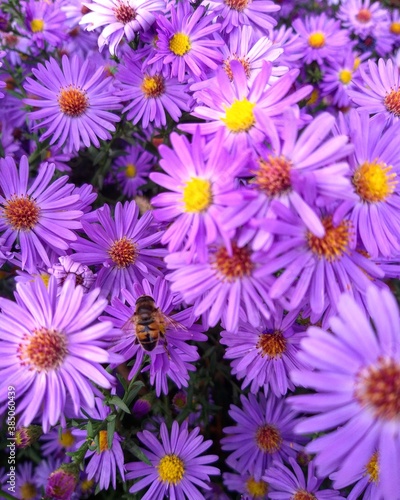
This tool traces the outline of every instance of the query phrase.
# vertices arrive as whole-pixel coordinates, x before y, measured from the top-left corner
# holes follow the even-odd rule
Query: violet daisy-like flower
[[[265,61],[262,68],[249,89],[245,69],[239,61],[231,61],[230,66],[233,77],[232,82],[222,67],[218,70],[216,80],[212,87],[203,89],[195,93],[195,97],[204,105],[196,106],[192,114],[197,117],[208,120],[208,123],[179,125],[179,128],[187,132],[194,133],[198,126],[202,135],[214,135],[218,130],[223,129],[224,134],[221,140],[229,151],[237,152],[254,145],[261,143],[265,137],[272,134],[276,135],[274,120],[283,113],[284,109],[297,103],[311,92],[311,86],[306,86],[284,97],[288,92],[299,73],[299,70],[291,70],[270,86],[268,86],[272,71],[272,63]],[[257,121],[257,112],[271,118],[267,130]]]
[[[138,194],[138,189],[142,186],[146,184],[150,172],[155,163],[156,158],[139,145],[134,146],[129,146],[124,150],[127,154],[119,157],[114,163],[112,167],[118,182],[122,188],[122,192],[126,197],[131,198]]]
[[[235,184],[235,179],[240,173],[249,158],[249,151],[241,151],[235,156],[229,154],[221,145],[221,133],[209,146],[209,151],[205,154],[206,142],[197,129],[191,144],[184,136],[173,133],[170,137],[173,149],[163,145],[158,148],[162,157],[160,164],[166,173],[150,173],[150,180],[171,191],[162,193],[152,199],[152,205],[157,208],[153,211],[155,219],[171,223],[162,238],[161,242],[168,245],[170,251],[193,249],[197,248],[201,258],[205,258],[206,245],[213,243],[221,233],[219,218],[224,207],[236,204],[243,199]]]
[[[326,16],[326,14],[321,14],[318,16],[312,16],[305,18],[305,20],[298,18],[293,21],[292,25],[296,32],[300,35],[296,42],[297,48],[303,51],[304,62],[307,64],[315,61],[321,65],[327,59],[336,59],[338,51],[343,50],[349,42],[347,31],[340,29],[340,22]]]
[[[28,37],[30,41],[36,44],[39,49],[44,49],[46,42],[52,47],[58,47],[67,38],[65,22],[66,17],[57,4],[43,0],[30,0],[22,3],[25,9],[25,28],[21,31]]]
[[[87,431],[73,428],[63,428],[62,426],[58,426],[41,436],[40,440],[41,444],[41,451],[44,456],[56,457],[64,462],[68,461],[69,458],[66,454],[66,452],[74,452],[79,448],[78,444],[84,439],[86,438],[86,432]],[[58,467],[54,467],[53,471]]]
[[[111,388],[115,379],[102,367],[100,363],[119,362],[120,357],[105,350],[105,336],[111,332],[112,326],[110,322],[94,323],[106,306],[106,300],[98,299],[99,289],[84,295],[81,287],[77,287],[70,281],[65,282],[61,293],[58,298],[56,278],[51,277],[47,288],[42,280],[36,280],[31,283],[17,284],[16,303],[11,300],[0,298],[0,335],[3,354],[1,358],[0,367],[1,378],[0,391],[2,402],[7,398],[7,387],[12,384],[15,388],[18,400],[19,424],[27,426],[39,415],[45,432],[63,416],[67,395],[71,396],[75,412],[79,411],[80,406],[94,407],[94,399],[92,383],[104,388]]]
[[[11,490],[8,484],[8,491],[15,491],[15,493],[19,499],[39,500],[42,497],[40,489],[36,486],[36,480],[32,462],[23,462],[18,465],[18,473],[15,477],[15,490]]]
[[[0,197],[0,229],[6,247],[18,243],[21,253],[21,269],[34,270],[37,264],[44,262],[48,267],[52,264],[49,258],[49,247],[58,255],[63,254],[69,248],[69,244],[77,238],[74,230],[81,228],[79,220],[83,214],[79,209],[79,195],[72,194],[74,186],[67,183],[68,177],[64,176],[49,184],[55,170],[54,163],[42,169],[32,184],[28,188],[29,172],[29,166],[27,157],[23,155],[18,169],[13,159],[9,157],[0,161],[0,186],[2,190]]]
[[[262,479],[256,481],[252,475],[246,472],[242,474],[226,473],[223,474],[224,483],[229,490],[241,493],[243,498],[254,500],[268,500],[269,485]]]
[[[148,449],[141,449],[150,461],[151,465],[141,462],[128,463],[125,468],[129,471],[126,476],[127,479],[141,479],[132,486],[129,491],[135,493],[150,485],[145,494],[141,496],[142,500],[162,500],[167,497],[193,500],[204,500],[203,494],[199,491],[198,486],[210,491],[209,476],[219,474],[219,469],[208,464],[214,462],[219,458],[215,455],[202,455],[213,443],[209,440],[205,441],[201,435],[198,427],[189,432],[187,422],[180,425],[174,420],[170,433],[165,423],[161,423],[160,436],[161,442],[150,432],[146,430],[137,434],[138,438]]]
[[[352,176],[352,183],[356,199],[341,202],[334,216],[334,224],[347,214],[352,222],[353,229],[369,254],[373,257],[383,256],[392,257],[400,253],[400,186],[399,182],[400,170],[399,148],[397,139],[400,131],[400,123],[394,124],[385,131],[385,116],[379,116],[369,119],[367,113],[359,113],[354,109],[350,114],[346,123],[342,117],[340,128],[341,133],[348,131],[355,150],[348,158]]]
[[[67,152],[78,151],[82,143],[88,148],[91,144],[100,147],[99,139],[105,140],[111,138],[110,132],[115,131],[114,122],[119,122],[120,118],[109,110],[121,109],[120,99],[114,95],[110,85],[112,78],[107,76],[103,65],[95,69],[91,66],[89,58],[84,62],[76,57],[69,59],[65,54],[62,59],[62,67],[53,59],[31,70],[38,81],[28,77],[25,84],[26,91],[35,97],[24,99],[25,103],[39,109],[28,114],[29,119],[38,122],[34,128],[38,129],[45,128],[46,130],[40,137],[40,141],[50,138],[50,144],[57,143],[60,147],[64,145]]]
[[[221,440],[222,450],[233,451],[227,459],[227,463],[238,470],[249,473],[253,476],[255,481],[260,481],[267,467],[271,466],[274,459],[280,461],[287,460],[290,456],[295,457],[298,450],[302,449],[301,442],[295,435],[294,430],[297,414],[287,405],[286,400],[270,394],[267,398],[260,392],[257,398],[254,394],[249,394],[248,398],[242,395],[240,398],[243,409],[231,404],[229,415],[236,421],[236,425],[224,428],[224,433],[229,435]]]
[[[110,207],[105,205],[97,211],[98,222],[90,224],[82,220],[82,226],[89,239],[81,237],[71,246],[77,253],[70,255],[73,260],[82,264],[102,266],[97,275],[95,286],[101,288],[102,295],[120,296],[122,288],[130,288],[133,283],[140,281],[145,277],[152,283],[162,274],[160,269],[163,265],[162,258],[166,252],[162,249],[151,247],[161,240],[162,234],[153,224],[153,215],[149,210],[139,219],[139,210],[135,202],[131,201],[124,204],[116,203],[114,218],[112,217]]]
[[[379,2],[372,2],[369,0],[347,0],[341,4],[337,16],[341,20],[344,27],[349,29],[353,33],[360,36],[364,39],[369,35],[373,34],[378,25],[389,24],[389,14],[388,10],[384,9]]]
[[[224,45],[224,41],[211,39],[210,35],[220,29],[221,25],[213,22],[214,16],[204,15],[206,9],[201,5],[194,10],[189,4],[180,3],[170,8],[171,20],[161,16],[157,19],[158,29],[158,37],[155,55],[147,62],[150,65],[162,59],[164,65],[169,65],[171,69],[171,76],[176,77],[182,82],[187,79],[186,72],[191,76],[199,78],[209,69],[217,69],[217,63],[222,61],[221,52],[216,48]]]
[[[155,67],[148,67],[143,73],[141,62],[131,58],[129,53],[124,59],[125,65],[120,67],[117,76],[121,89],[118,93],[122,100],[127,103],[123,111],[127,113],[127,118],[135,124],[141,121],[143,128],[147,128],[150,122],[156,127],[166,126],[167,120],[167,114],[177,123],[182,115],[182,111],[189,111],[189,105],[190,97],[186,90],[186,85],[180,84],[176,78],[165,78],[162,73],[157,71]]]
[[[116,352],[122,356],[125,362],[134,359],[134,363],[129,374],[129,379],[133,378],[141,367],[146,353],[149,357],[151,363],[141,371],[149,371],[151,384],[156,386],[156,392],[157,396],[168,393],[168,378],[172,380],[179,388],[188,386],[189,372],[195,370],[193,363],[200,358],[196,347],[187,343],[189,341],[206,341],[206,336],[201,333],[201,326],[193,325],[195,318],[191,307],[177,313],[173,314],[173,308],[181,303],[177,296],[169,291],[167,283],[163,278],[158,278],[152,287],[147,280],[143,280],[142,285],[135,283],[132,288],[132,294],[127,290],[122,290],[122,296],[126,303],[117,298],[113,299],[111,306],[106,307],[106,311],[111,317],[102,318],[113,322],[114,326],[122,331],[122,335],[111,348],[111,351]],[[171,320],[163,319],[159,335],[155,339],[154,350],[145,350],[138,337],[133,317],[135,313],[137,298],[146,295],[153,298],[155,305],[164,317],[171,314]]]
[[[238,331],[234,332],[221,331],[221,343],[227,346],[224,358],[235,360],[231,363],[233,374],[239,379],[243,379],[242,390],[250,385],[251,392],[256,394],[262,388],[266,394],[270,390],[278,397],[285,395],[287,391],[295,388],[289,377],[289,372],[295,368],[300,369],[299,362],[296,358],[300,342],[304,336],[305,329],[294,324],[299,311],[294,311],[284,316],[282,309],[277,307],[273,319],[262,321],[258,327],[254,327],[246,322],[240,320]]]
[[[371,58],[368,62],[369,74],[362,65],[360,69],[361,82],[356,81],[357,89],[349,90],[348,93],[352,101],[357,105],[359,110],[368,112],[371,115],[381,115],[385,116],[388,126],[400,118],[400,74],[399,70],[390,59],[386,61],[380,58],[377,65]]]
[[[297,426],[298,433],[327,433],[310,442],[307,448],[308,452],[316,454],[315,462],[319,477],[325,477],[334,472],[334,487],[341,488],[361,479],[367,471],[376,483],[377,489],[376,500],[397,498],[400,490],[400,436],[399,432],[400,400],[400,318],[398,306],[395,299],[389,291],[370,286],[367,291],[367,312],[363,311],[352,297],[346,294],[341,297],[338,306],[338,316],[331,318],[328,332],[316,327],[309,327],[307,337],[302,341],[300,358],[314,368],[293,371],[292,377],[295,383],[315,390],[314,394],[300,395],[290,398],[291,405],[302,412],[313,413]]]
[[[315,472],[315,467],[313,461],[308,464],[307,480],[301,468],[294,458],[290,457],[288,460],[293,471],[283,464],[279,462],[275,462],[272,467],[267,470],[263,478],[271,488],[269,492],[269,498],[272,500],[280,500],[283,498],[289,498],[293,500],[337,500],[344,499],[338,491],[330,489],[319,490],[324,479],[317,479]]]
[[[133,40],[138,32],[144,32],[148,30],[155,21],[155,14],[165,11],[165,3],[161,0],[92,0],[91,2],[84,4],[90,12],[84,15],[79,24],[86,25],[86,30],[91,31],[97,30],[97,28],[104,27],[99,37],[98,44],[101,51],[108,44],[111,55],[116,55],[117,47],[125,36],[128,42]]]

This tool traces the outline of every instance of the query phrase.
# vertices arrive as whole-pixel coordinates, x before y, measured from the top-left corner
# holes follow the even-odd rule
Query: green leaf
[[[112,448],[113,441],[116,423],[116,421],[114,418],[113,420],[108,422],[107,425],[107,439],[108,449],[111,450]]]
[[[148,458],[147,457],[139,447],[137,444],[132,441],[128,443],[126,441],[124,447],[137,458],[141,461],[149,465],[152,465]]]
[[[122,399],[117,396],[112,396],[108,401],[109,404],[112,404],[118,407],[125,412],[129,414],[131,414],[131,413],[129,409]]]

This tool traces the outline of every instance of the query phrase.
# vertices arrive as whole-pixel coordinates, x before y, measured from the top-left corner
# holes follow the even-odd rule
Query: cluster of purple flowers
[[[10,0],[0,2],[0,275],[5,284],[0,303],[0,410],[6,428],[11,386],[15,396],[18,447],[33,447],[42,460],[22,463],[13,493],[22,500],[86,498],[101,491],[110,499],[129,491],[133,498],[191,500],[236,498],[301,500],[328,499],[400,500],[400,314],[394,294],[400,274],[400,11],[393,2],[354,0],[307,2],[300,0],[181,0]],[[0,471],[1,488],[7,490],[7,477]],[[213,401],[221,387],[228,394]]]

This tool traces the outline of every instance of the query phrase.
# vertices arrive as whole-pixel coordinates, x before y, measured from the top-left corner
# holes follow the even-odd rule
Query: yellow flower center
[[[392,22],[390,26],[390,31],[391,33],[396,35],[400,35],[400,22]]]
[[[325,230],[325,236],[320,238],[308,231],[307,234],[307,241],[311,251],[319,257],[327,260],[331,262],[341,257],[346,251],[348,247],[350,238],[350,225],[349,221],[342,221],[342,223],[335,227],[332,222],[332,217],[328,216],[321,220]]]
[[[317,102],[319,97],[319,93],[318,89],[314,88],[310,96],[310,97],[307,102],[308,105],[312,105],[316,103]]]
[[[319,49],[323,47],[325,44],[325,35],[321,32],[314,32],[309,35],[308,42],[310,46],[311,47],[315,49]]]
[[[41,273],[40,276],[40,277],[45,285],[46,287],[47,289],[48,287],[50,277],[50,275],[45,273]]]
[[[385,201],[388,196],[393,193],[398,181],[396,179],[396,173],[389,173],[393,168],[383,163],[373,162],[365,162],[356,170],[352,181],[356,192],[364,201],[372,203]]]
[[[145,95],[146,98],[157,98],[161,96],[165,91],[164,78],[160,75],[156,75],[152,76],[146,75],[143,80],[141,85],[141,89]]]
[[[33,33],[43,32],[44,28],[44,20],[40,19],[33,19],[30,23],[31,29]]]
[[[379,471],[378,456],[378,452],[375,452],[366,466],[366,473],[369,477],[369,482],[372,482],[377,483],[379,479]]]
[[[198,178],[193,178],[186,183],[183,192],[183,201],[185,205],[185,212],[197,213],[205,211],[212,203],[212,196],[211,183],[209,180]]]
[[[94,485],[94,480],[90,480],[86,479],[81,482],[81,488],[83,492],[87,492],[91,490]]]
[[[108,435],[106,430],[101,430],[99,433],[99,445],[100,451],[101,453],[107,450],[108,450]]]
[[[134,178],[136,175],[136,168],[134,164],[129,163],[129,164],[126,165],[125,172],[126,177],[130,178]]]
[[[231,106],[226,108],[225,118],[221,118],[231,132],[237,133],[242,132],[246,132],[252,128],[256,122],[253,110],[256,104],[250,102],[245,98],[241,100],[235,100]]]
[[[169,454],[164,456],[160,461],[157,467],[158,472],[160,480],[163,482],[171,483],[175,485],[181,482],[183,478],[185,470],[184,463],[177,455],[173,454]]]
[[[246,482],[246,486],[248,491],[253,498],[264,498],[268,492],[268,484],[265,482],[261,480],[262,481],[255,481],[253,477],[250,477]]]
[[[172,37],[169,42],[169,48],[174,54],[179,56],[183,56],[190,51],[191,47],[190,39],[186,34],[182,33],[175,33]]]
[[[339,72],[339,79],[342,83],[346,85],[350,83],[352,79],[352,73],[351,71],[347,69],[344,69]]]
[[[59,442],[62,447],[67,448],[67,449],[72,447],[73,446],[75,442],[75,438],[72,433],[71,430],[67,429],[69,430],[64,431],[59,438]]]
[[[30,500],[35,499],[38,493],[37,490],[34,484],[27,482],[21,486],[20,491],[20,498],[23,500]]]

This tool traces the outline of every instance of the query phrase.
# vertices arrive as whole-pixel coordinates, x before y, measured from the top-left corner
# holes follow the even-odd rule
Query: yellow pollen
[[[172,37],[169,42],[169,48],[175,55],[179,56],[183,56],[189,52],[191,48],[191,43],[189,38],[186,34],[182,33],[175,33]]]
[[[258,161],[259,169],[256,171],[256,175],[253,181],[261,191],[265,192],[270,197],[283,195],[291,189],[291,163],[283,156],[276,157],[270,154],[266,160],[260,158]]]
[[[224,61],[223,66],[224,71],[226,72],[231,82],[232,80],[233,82],[233,73],[231,67],[231,63],[232,61],[236,61],[240,62],[243,67],[244,70],[247,78],[250,78],[251,74],[251,71],[249,59],[244,57],[240,57],[235,54],[230,57]]]
[[[99,433],[99,443],[100,453],[104,452],[104,451],[108,450],[108,435],[106,430],[101,430]]]
[[[319,96],[319,92],[317,88],[314,88],[310,96],[310,97],[307,102],[308,105],[312,105],[316,103],[318,100]]]
[[[30,23],[31,29],[33,33],[43,32],[44,28],[44,20],[40,19],[33,19]]]
[[[27,196],[23,196],[19,197],[15,196],[9,200],[4,205],[4,215],[7,221],[12,227],[15,230],[28,231],[33,229],[39,221],[40,210],[35,201],[34,201]]]
[[[350,83],[352,80],[352,73],[351,71],[347,69],[344,69],[339,72],[339,79],[341,82],[342,83],[346,85]]]
[[[396,35],[400,35],[400,22],[392,22],[390,26],[390,31],[391,33]]]
[[[245,132],[249,131],[256,123],[253,110],[256,104],[250,102],[245,98],[239,101],[235,99],[232,105],[226,108],[225,118],[220,118],[226,125],[229,130],[234,133]]]
[[[225,247],[220,247],[215,254],[214,268],[215,267],[223,280],[232,281],[245,276],[250,276],[254,266],[249,252],[246,247],[240,248],[234,243],[232,246],[232,255],[230,255]]]
[[[37,497],[38,493],[38,492],[34,484],[27,482],[26,481],[21,487],[19,492],[21,500],[32,500]]]
[[[129,163],[129,164],[126,165],[125,170],[125,174],[127,178],[134,178],[136,175],[136,168],[134,164]]]
[[[225,0],[225,4],[230,7],[230,8],[238,11],[241,12],[246,8],[249,2],[249,0]]]
[[[61,112],[70,117],[78,117],[82,115],[87,109],[89,105],[88,98],[85,91],[83,91],[79,88],[78,88],[71,85],[67,88],[61,89],[58,99],[58,102]]]
[[[366,473],[369,477],[369,482],[372,482],[377,483],[379,479],[379,471],[378,456],[378,452],[375,452],[366,466]]]
[[[158,472],[160,481],[166,483],[170,483],[175,485],[181,482],[184,476],[185,470],[184,463],[177,455],[173,454],[169,454],[164,456],[160,461],[157,467]]]
[[[136,261],[137,255],[137,250],[136,245],[129,239],[124,237],[114,242],[108,251],[110,257],[117,266],[119,268],[125,268],[132,264]]]
[[[358,56],[354,61],[353,70],[357,70],[361,63],[361,60]]]
[[[317,500],[317,497],[311,493],[308,492],[304,490],[297,490],[295,494],[291,497],[291,500]]]
[[[67,339],[64,333],[55,330],[42,327],[34,330],[30,335],[25,335],[22,339],[22,341],[18,348],[18,354],[22,365],[30,365],[31,369],[40,372],[47,372],[58,369],[62,364],[68,353],[67,346]]]
[[[260,426],[257,431],[255,437],[256,443],[259,449],[265,453],[272,454],[279,450],[283,441],[281,435],[279,431],[276,427],[272,425],[266,424],[267,425]]]
[[[45,285],[46,287],[47,289],[48,287],[49,282],[50,278],[50,275],[48,274],[42,273],[41,272],[40,277]]]
[[[262,481],[257,481],[252,477],[250,477],[246,482],[246,487],[251,496],[256,499],[259,498],[264,499],[268,492],[268,484],[265,482],[261,480]]]
[[[364,202],[374,203],[384,201],[385,201],[389,195],[393,193],[398,182],[395,173],[390,173],[393,167],[376,161],[371,163],[367,162],[363,163],[356,171],[352,180],[356,192]]]
[[[308,38],[308,42],[310,46],[311,47],[315,49],[319,49],[325,46],[325,35],[321,32],[315,32],[310,34]]]
[[[357,20],[361,23],[366,23],[370,21],[372,16],[371,12],[368,9],[364,8],[362,9],[360,9],[360,10],[356,16],[355,16]]]
[[[120,0],[117,7],[114,10],[114,15],[117,21],[118,21],[124,25],[125,25],[132,21],[136,18],[137,14],[134,8]]]
[[[350,221],[342,221],[337,227],[333,226],[332,217],[329,216],[322,219],[321,221],[325,229],[325,236],[320,238],[308,231],[307,234],[307,242],[312,252],[320,258],[323,258],[330,262],[341,258],[346,251],[347,251],[350,239]]]
[[[400,364],[394,360],[381,358],[375,365],[371,365],[363,369],[357,374],[355,390],[355,397],[362,406],[367,408],[373,413],[376,418],[387,421],[398,421],[400,417]]]
[[[141,89],[143,92],[146,98],[157,98],[161,96],[165,91],[164,78],[160,75],[156,75],[152,76],[146,75],[143,80],[141,85]]]
[[[259,335],[259,339],[257,343],[257,347],[260,351],[261,357],[267,356],[273,359],[277,358],[281,358],[283,353],[286,351],[287,343],[286,339],[283,335],[281,331],[275,331],[271,333],[266,332]]]
[[[71,448],[74,444],[75,442],[75,438],[72,433],[70,429],[66,429],[68,430],[63,431],[60,437],[59,438],[59,442],[61,446],[67,449]]]
[[[83,492],[88,492],[94,485],[94,480],[84,479],[81,484],[81,488]]]
[[[208,179],[195,178],[191,178],[186,184],[183,190],[183,201],[185,205],[184,212],[197,213],[202,212],[208,209],[208,208],[212,203],[212,192],[211,183]]]
[[[398,90],[393,89],[390,93],[386,94],[386,95],[384,99],[384,104],[387,110],[392,113],[397,117],[400,117],[400,88],[396,89]]]

